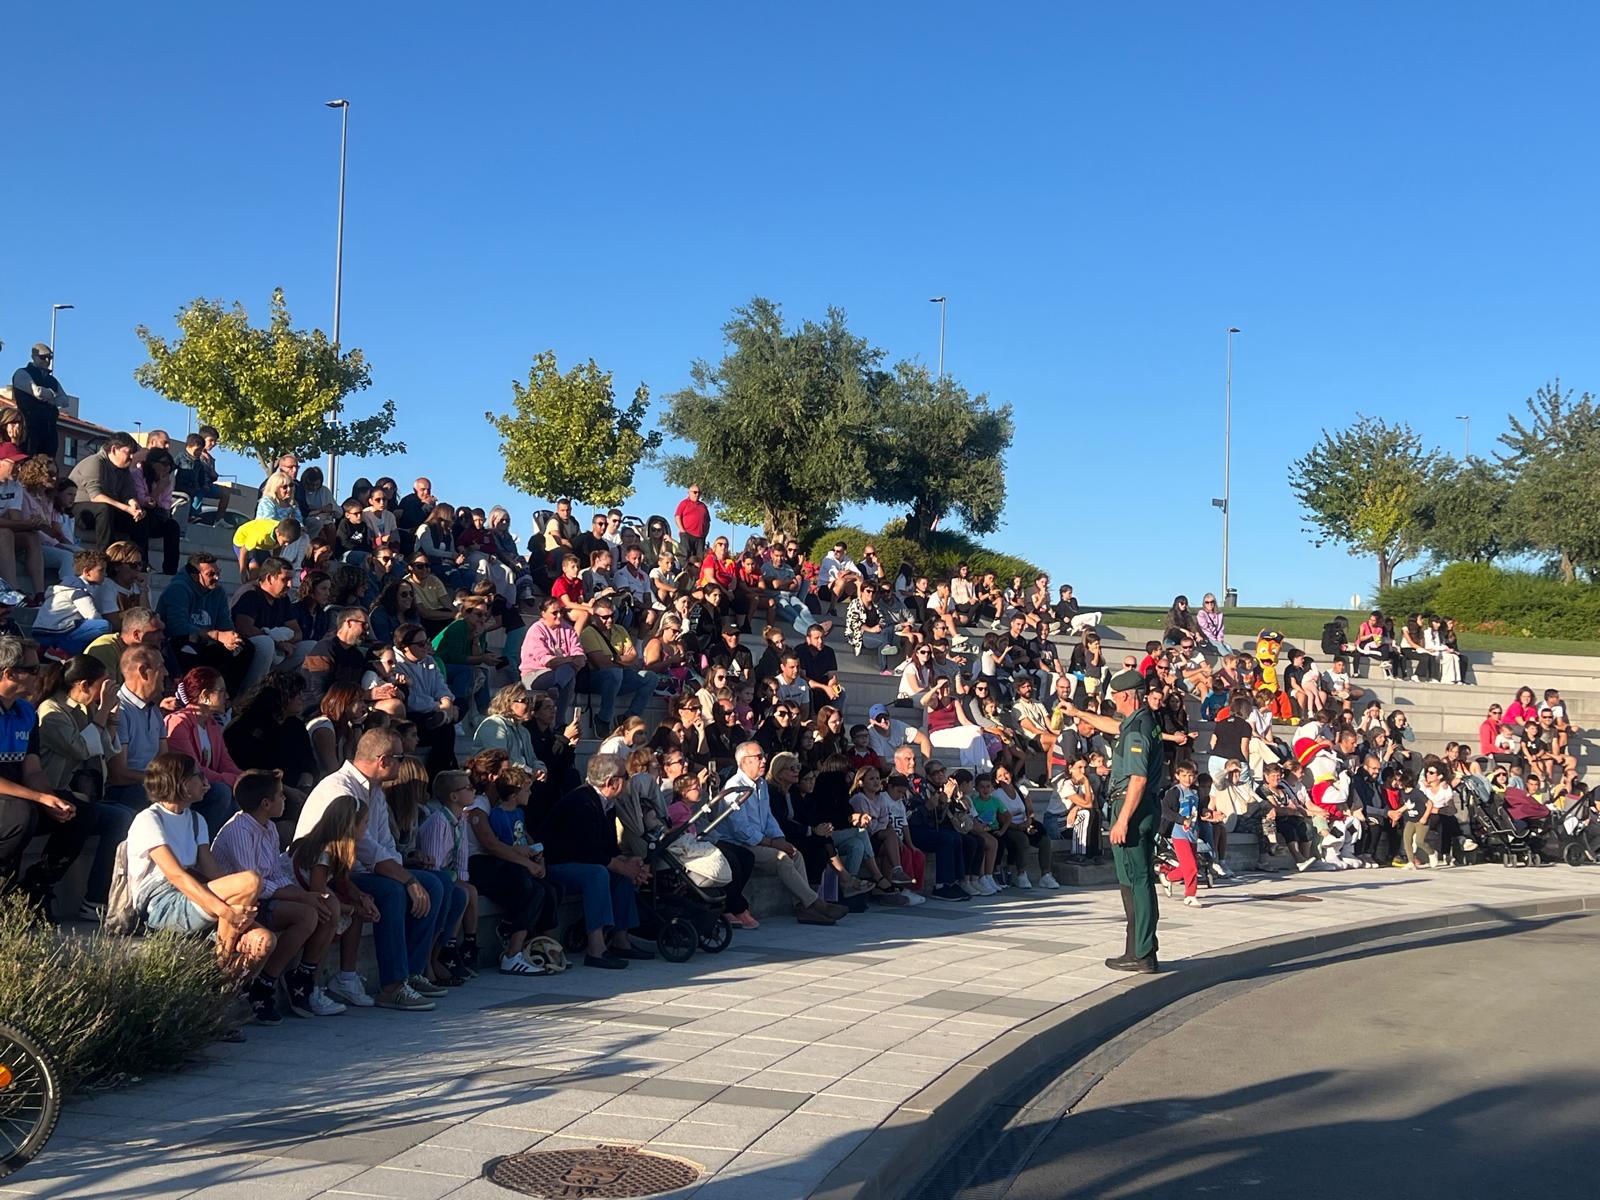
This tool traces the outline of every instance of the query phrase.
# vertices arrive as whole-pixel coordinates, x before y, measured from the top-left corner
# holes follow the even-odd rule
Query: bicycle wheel
[[[49,1140],[59,1119],[61,1088],[57,1071],[51,1058],[31,1035],[13,1026],[0,1023],[0,1178],[6,1177],[33,1159]]]

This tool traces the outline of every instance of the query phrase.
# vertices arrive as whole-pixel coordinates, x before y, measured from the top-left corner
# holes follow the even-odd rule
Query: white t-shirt
[[[23,489],[21,483],[15,478],[0,482],[0,512],[17,510],[21,512],[23,505]]]
[[[92,591],[96,607],[101,615],[113,615],[133,607],[143,606],[144,602],[143,592],[135,587],[122,587],[108,577],[98,584],[93,586]]]
[[[485,853],[475,833],[472,822],[466,816],[464,811],[462,823],[464,835],[464,848],[467,858]],[[491,805],[484,795],[478,794],[467,807],[467,811],[477,810],[483,814],[483,820],[488,821]]]
[[[869,746],[878,757],[886,762],[892,761],[895,749],[902,745],[915,743],[915,732],[904,722],[891,717],[887,733],[882,732],[876,725],[869,723],[867,727]]]
[[[997,787],[994,794],[1004,803],[1014,822],[1019,824],[1024,820],[1026,813],[1026,808],[1019,792],[1015,795]]]
[[[127,835],[128,873],[130,892],[136,904],[165,877],[149,856],[154,849],[164,846],[169,848],[181,867],[191,871],[197,862],[198,847],[209,843],[210,837],[204,819],[190,808],[176,814],[158,804],[151,804],[134,817]]]

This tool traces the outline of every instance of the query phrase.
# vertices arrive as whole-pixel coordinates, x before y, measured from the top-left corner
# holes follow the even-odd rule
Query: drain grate
[[[688,1161],[624,1146],[601,1145],[592,1149],[571,1149],[525,1152],[498,1159],[487,1168],[485,1177],[502,1188],[543,1200],[582,1200],[649,1196],[684,1187],[700,1178],[701,1168]]]

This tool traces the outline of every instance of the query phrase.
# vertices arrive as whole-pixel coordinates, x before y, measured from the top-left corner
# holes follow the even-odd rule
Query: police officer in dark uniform
[[[1124,954],[1104,960],[1109,968],[1148,975],[1159,970],[1157,935],[1158,910],[1154,848],[1165,771],[1159,724],[1150,706],[1144,702],[1145,679],[1136,670],[1124,670],[1111,678],[1109,692],[1120,720],[1068,708],[1068,715],[1082,719],[1104,733],[1116,735],[1109,794],[1112,819],[1110,842],[1127,922],[1127,934]]]

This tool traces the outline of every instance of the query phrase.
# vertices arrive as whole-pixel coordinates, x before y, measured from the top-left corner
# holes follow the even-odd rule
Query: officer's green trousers
[[[1146,959],[1155,955],[1158,947],[1157,938],[1158,906],[1154,860],[1154,841],[1159,818],[1157,813],[1151,813],[1129,827],[1130,839],[1125,845],[1111,847],[1127,921],[1126,956]]]

